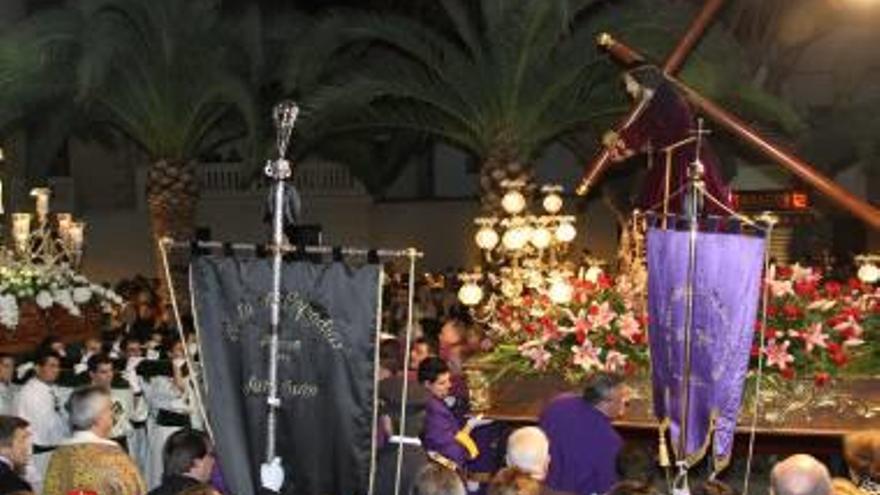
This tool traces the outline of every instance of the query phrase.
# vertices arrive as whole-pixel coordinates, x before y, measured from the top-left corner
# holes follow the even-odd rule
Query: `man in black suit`
[[[21,476],[30,460],[32,445],[32,435],[27,421],[18,417],[0,415],[0,495],[33,495],[33,491],[30,485]]]

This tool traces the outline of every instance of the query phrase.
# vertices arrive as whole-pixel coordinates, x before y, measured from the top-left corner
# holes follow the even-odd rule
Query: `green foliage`
[[[591,49],[593,37],[589,31],[576,28],[576,18],[596,2],[570,0],[549,2],[484,0],[478,3],[449,0],[441,2],[447,18],[430,24],[403,17],[365,13],[349,16],[349,32],[356,38],[373,42],[376,48],[367,64],[352,77],[323,90],[311,102],[311,110],[324,126],[339,131],[376,128],[402,129],[428,134],[484,158],[500,147],[511,149],[513,155],[529,161],[545,146],[573,128],[587,125],[598,116],[608,112],[616,97],[607,87],[615,84],[613,68]]]
[[[106,127],[129,138],[154,160],[162,158],[191,159],[229,139],[242,136],[255,127],[254,103],[246,72],[237,70],[230,46],[233,42],[222,34],[215,2],[200,0],[181,2],[173,0],[85,0],[70,7],[38,13],[6,33],[0,40],[0,124],[7,129],[37,119],[57,119],[56,135],[60,137],[87,126]]]

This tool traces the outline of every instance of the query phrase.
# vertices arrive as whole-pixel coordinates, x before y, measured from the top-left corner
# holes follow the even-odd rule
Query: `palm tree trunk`
[[[480,198],[482,211],[488,215],[502,215],[501,199],[504,193],[503,182],[511,180],[519,180],[524,182],[528,185],[523,192],[528,199],[534,188],[532,181],[532,168],[528,162],[518,157],[511,147],[501,146],[490,152],[480,168]]]
[[[179,241],[195,240],[196,212],[199,195],[199,186],[193,162],[169,159],[160,159],[151,165],[147,179],[147,199],[156,253],[156,264],[159,281],[159,296],[163,304],[170,304],[170,297],[160,253],[158,247],[158,241],[166,236]],[[189,252],[172,251],[168,253],[172,281],[177,298],[177,302],[184,312],[189,308],[189,292],[187,270]]]

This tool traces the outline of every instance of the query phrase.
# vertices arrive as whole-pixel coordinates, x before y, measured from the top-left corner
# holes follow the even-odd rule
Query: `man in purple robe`
[[[430,453],[438,454],[451,461],[463,470],[469,460],[475,459],[479,453],[476,445],[470,434],[473,427],[479,422],[479,418],[474,418],[468,421],[454,413],[446,401],[449,397],[452,386],[451,373],[444,360],[436,357],[429,357],[422,362],[418,371],[418,380],[429,393],[425,406],[425,414],[421,439],[424,449]]]
[[[629,393],[620,376],[604,374],[595,374],[588,379],[582,396],[564,394],[556,398],[544,409],[539,420],[540,427],[546,434],[550,443],[550,464],[546,485],[555,490],[575,493],[579,495],[605,494],[617,480],[616,459],[623,443],[621,438],[612,425],[612,421],[624,414]]]

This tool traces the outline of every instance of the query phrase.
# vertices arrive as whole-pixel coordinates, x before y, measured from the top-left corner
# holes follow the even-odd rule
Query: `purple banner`
[[[749,359],[758,304],[765,243],[763,239],[740,235],[713,233],[698,233],[696,239],[696,256],[693,305],[693,322],[690,342],[691,356],[690,396],[687,417],[685,453],[680,452],[682,397],[684,382],[686,295],[689,232],[652,229],[647,234],[649,321],[649,336],[652,364],[654,410],[659,420],[669,423],[672,450],[677,460],[686,460],[691,466],[703,458],[711,444],[717,471],[723,469],[729,460]]]

